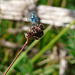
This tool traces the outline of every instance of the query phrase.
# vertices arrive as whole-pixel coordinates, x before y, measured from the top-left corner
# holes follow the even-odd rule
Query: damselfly
[[[36,24],[37,23],[38,25],[39,21],[39,18],[35,15],[34,11],[32,11],[29,16],[29,20],[32,22],[32,26]]]

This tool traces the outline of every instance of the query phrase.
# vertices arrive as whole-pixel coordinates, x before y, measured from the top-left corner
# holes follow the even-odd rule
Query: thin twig
[[[4,75],[6,75],[9,70],[16,60],[23,50],[28,43],[28,39],[29,41],[28,37],[27,40],[20,51],[19,52],[10,65],[5,72]]]

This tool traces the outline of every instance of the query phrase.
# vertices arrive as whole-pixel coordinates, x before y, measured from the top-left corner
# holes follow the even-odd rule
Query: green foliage
[[[52,33],[50,29],[44,36],[39,43],[40,49],[42,49],[48,42],[49,44],[50,39],[51,41],[51,37]]]
[[[38,3],[38,4],[47,5],[48,0],[39,0]]]
[[[59,38],[59,42],[63,43],[65,46],[64,48],[69,51],[69,53],[73,55],[75,58],[75,30],[71,29],[70,28],[66,34],[64,34],[64,35],[60,40]],[[65,41],[66,41],[66,42],[65,43]]]
[[[42,68],[38,69],[32,72],[34,73],[31,74],[36,75],[51,75],[55,72],[57,71],[58,72],[59,65],[57,64],[53,65],[52,65]],[[56,75],[58,75],[57,73]]]
[[[40,50],[40,52],[42,52],[42,48],[46,47],[46,44],[49,44],[49,47],[48,47],[45,49],[50,49],[48,48],[53,45],[52,43],[50,46],[49,42],[52,42],[50,41],[54,40],[55,36],[57,37],[59,37],[59,35],[55,35],[58,34],[53,30],[55,29],[49,30],[50,28],[49,26],[45,31],[46,34],[44,34],[43,38],[40,40],[37,40],[32,43],[27,49],[26,51],[22,53],[18,59],[12,67],[11,70],[15,67],[15,71],[16,69],[17,73],[15,73],[19,75],[22,74],[24,75],[26,73],[31,74],[29,73],[33,72],[33,67],[36,71],[37,69],[34,68],[31,62],[31,60],[29,60],[27,56],[24,54],[26,54],[30,51],[32,47],[36,45],[39,41],[41,41],[41,44],[39,45],[43,44],[43,45],[39,47],[41,47]],[[63,31],[66,29],[62,29],[62,31],[64,35],[61,39],[61,40],[58,38],[56,39],[59,40],[61,43],[63,41],[66,45],[67,44],[66,48],[71,50],[70,51],[74,57],[75,55],[75,53],[73,49],[74,49],[74,45],[73,47],[74,43],[75,42],[71,42],[74,41],[75,37],[74,39],[75,33],[74,35],[74,30],[68,30],[68,32],[66,33]],[[51,69],[50,67],[48,71],[48,69],[44,69],[44,72],[42,71],[43,69],[41,69],[41,71],[40,75],[43,75],[49,73],[47,74],[52,74],[56,72],[54,68],[52,70],[52,66]],[[16,35],[16,37],[13,36],[15,38],[16,42],[20,40],[22,38],[20,37],[24,37],[20,34],[18,35]],[[13,37],[10,37],[11,36],[10,34],[7,38],[8,38],[8,40]],[[66,44],[65,42],[66,38],[67,39]],[[60,36],[62,35],[60,32]],[[59,73],[55,74],[55,75],[59,75],[57,74]],[[70,31],[71,34],[69,34]],[[55,43],[56,41],[57,40],[54,41]],[[70,39],[72,40],[69,40]]]
[[[22,34],[17,34],[19,35],[15,36],[14,42],[20,42],[21,41],[23,37]]]
[[[73,9],[75,9],[75,0],[67,0],[67,3],[66,8]]]
[[[71,52],[74,57],[75,57],[75,30],[69,30],[68,33],[69,37],[68,35],[68,40],[66,44],[67,44],[66,48]]]
[[[27,56],[25,55],[18,63],[15,67],[15,71],[16,69],[19,73],[20,72],[21,75],[23,75],[27,73],[31,74],[32,70],[33,70],[33,66],[31,62]]]
[[[48,1],[53,3],[51,5],[56,7],[60,7],[64,6],[65,8],[72,9],[72,10],[75,9],[75,0],[43,0],[39,0],[38,4],[45,5],[49,4],[48,3]]]

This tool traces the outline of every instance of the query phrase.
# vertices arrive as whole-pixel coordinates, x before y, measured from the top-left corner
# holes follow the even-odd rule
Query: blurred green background
[[[59,27],[51,26],[53,27],[49,26],[52,28],[45,30],[46,31],[44,36],[38,41],[36,41],[33,39],[29,42],[26,48],[22,53],[16,62],[15,67],[14,65],[14,69],[12,69],[12,71],[8,74],[11,75],[59,75],[60,60],[62,59],[56,60],[58,59],[51,60],[51,57],[54,53],[54,48],[57,47],[57,48],[65,50],[67,53],[67,57],[64,58],[66,58],[68,67],[67,68],[66,75],[75,75],[75,30],[73,29],[68,29],[68,31],[63,33],[61,38],[56,39],[56,35],[57,36],[59,36],[59,33],[65,29],[64,27]],[[5,40],[13,43],[18,46],[16,47],[18,48],[13,48],[0,45],[0,73],[3,73],[5,70],[9,65],[12,61],[19,51],[21,47],[22,47],[26,40],[24,33],[28,33],[27,32],[23,32],[23,31],[19,33],[13,34],[7,32],[8,28],[12,28],[15,29],[19,28],[19,23],[21,22],[6,20],[0,19],[0,40]],[[75,10],[75,0],[39,0],[37,4],[38,5],[43,5],[59,7],[66,8],[73,10]],[[37,53],[41,52],[40,51],[46,48],[46,46],[48,50],[43,54],[42,55],[39,59],[36,59],[35,55],[37,55],[38,54],[38,56],[37,56],[38,58],[40,54]],[[53,45],[49,43],[53,40],[55,39],[57,40]],[[26,27],[27,23],[29,26],[30,23],[28,23],[23,22],[23,23]],[[44,25],[44,29],[46,29],[48,26],[49,25]],[[28,51],[25,55],[26,50],[31,50],[29,51]],[[47,46],[48,44],[50,45],[52,46],[48,46]],[[50,59],[48,59],[49,57]]]

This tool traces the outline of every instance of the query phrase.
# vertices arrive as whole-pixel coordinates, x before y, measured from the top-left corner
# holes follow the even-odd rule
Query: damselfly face
[[[33,11],[29,14],[29,19],[32,23],[32,26],[39,23],[38,20],[39,19],[35,14]]]

